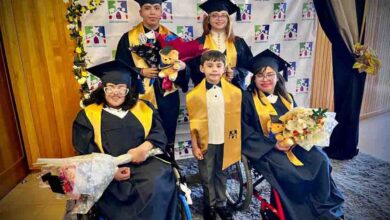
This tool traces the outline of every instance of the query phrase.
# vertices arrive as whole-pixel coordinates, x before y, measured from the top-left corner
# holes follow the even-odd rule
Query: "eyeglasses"
[[[210,17],[215,20],[220,19],[220,20],[225,19],[226,19],[230,16],[227,14],[211,14]]]
[[[128,88],[122,87],[116,88],[118,87],[104,87],[103,89],[105,93],[105,94],[110,95],[115,94],[115,91],[117,91],[117,94],[121,96],[126,96],[128,94],[129,90]]]
[[[264,74],[266,75],[260,74],[256,74],[256,78],[258,78],[262,80],[273,79],[275,79],[273,78],[277,75],[275,74]]]

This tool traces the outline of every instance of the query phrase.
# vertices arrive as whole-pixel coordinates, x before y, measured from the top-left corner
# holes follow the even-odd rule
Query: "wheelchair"
[[[179,215],[181,220],[192,220],[189,203],[192,203],[189,193],[187,186],[185,177],[179,172],[179,167],[173,159],[169,156],[165,156],[161,157],[155,157],[164,162],[172,165],[173,173],[176,179],[175,183],[178,190],[178,209]],[[77,214],[76,218],[71,220],[107,220],[107,218],[103,217],[100,213],[96,205],[94,205],[87,214]]]
[[[278,193],[275,189],[271,188],[271,199],[275,205],[273,205],[268,201],[261,195],[261,191],[258,186],[265,180],[264,176],[260,173],[253,169],[250,163],[246,157],[242,155],[241,161],[228,168],[228,177],[227,190],[226,194],[228,199],[228,204],[236,210],[244,210],[248,208],[252,200],[252,195],[260,202],[260,209],[259,211],[262,219],[269,220],[279,219],[280,220],[285,220],[282,204]]]

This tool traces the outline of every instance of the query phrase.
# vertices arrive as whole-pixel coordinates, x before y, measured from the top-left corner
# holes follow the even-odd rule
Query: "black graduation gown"
[[[110,220],[151,219],[178,219],[177,202],[177,193],[174,174],[170,165],[153,157],[138,165],[129,163],[121,166],[130,167],[131,172],[130,179],[123,181],[119,181],[113,180],[103,194],[97,204],[100,212]],[[130,112],[122,119],[103,110],[102,115],[101,131],[102,135],[102,143],[105,153],[116,156],[126,153],[130,149],[137,147],[146,140],[150,141],[156,147],[165,149],[166,141],[166,137],[163,130],[158,113],[154,110],[152,126],[149,134],[145,139],[144,129],[136,117]],[[75,150],[81,154],[88,154],[94,152],[99,152],[98,148],[94,142],[94,135],[93,128],[83,109],[78,114],[73,124],[73,143]]]
[[[300,220],[323,219],[335,219],[343,215],[343,211],[342,204],[344,200],[342,195],[336,186],[331,176],[331,168],[329,159],[323,151],[317,147],[313,147],[309,152],[298,146],[293,149],[294,154],[304,163],[304,166],[298,167],[294,166],[288,159],[285,153],[274,149],[275,143],[263,135],[253,100],[252,93],[244,91],[242,115],[242,138],[243,154],[248,157],[254,168],[262,174],[267,180],[279,193],[282,203],[286,219]],[[277,102],[273,105],[275,109],[280,116],[288,111],[279,98]]]
[[[161,84],[163,80],[156,80],[153,86],[154,86],[155,95],[159,113],[162,120],[162,124],[168,139],[168,144],[173,144],[175,139],[176,130],[180,104],[179,92],[177,91],[168,95],[164,97]],[[116,53],[115,59],[120,59],[124,61],[129,65],[135,67],[135,64],[132,58],[131,53],[129,49],[129,45],[128,32],[126,32],[121,38],[118,43]],[[188,92],[188,85],[190,73],[190,69],[186,67],[186,69],[179,72],[177,79],[173,82],[180,87],[183,92]]]
[[[251,51],[249,47],[244,40],[244,39],[236,36],[234,41],[234,45],[236,49],[237,53],[237,62],[234,73],[234,77],[232,81],[233,84],[244,90],[247,88],[244,88],[245,78],[248,74],[249,62],[253,56]],[[188,61],[187,64],[191,70],[191,79],[195,86],[201,82],[205,75],[200,71],[199,65],[200,67],[200,56],[195,58]],[[200,44],[204,44],[205,40],[205,34],[200,37],[196,39]]]

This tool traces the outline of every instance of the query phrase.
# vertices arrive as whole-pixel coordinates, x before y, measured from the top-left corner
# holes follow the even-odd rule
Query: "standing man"
[[[139,45],[146,41],[158,47],[161,47],[156,38],[156,31],[160,34],[167,34],[171,33],[167,28],[160,24],[162,9],[161,3],[166,0],[135,0],[140,6],[139,13],[143,20],[131,30],[123,34],[118,44],[116,54],[116,59],[124,60],[128,65],[136,67],[136,68],[144,83],[145,93],[139,97],[151,102],[157,109],[162,119],[162,124],[168,139],[167,150],[172,157],[174,156],[174,144],[180,103],[178,90],[165,96],[162,87],[162,80],[158,80],[158,74],[159,70],[155,67],[148,66],[148,64],[140,57],[135,53],[130,51],[128,47],[135,45]],[[189,71],[184,63],[181,61],[181,67],[177,78],[174,82],[176,86],[181,88],[183,92],[187,92],[188,88],[189,75]],[[156,79],[153,84],[150,83],[151,79]]]

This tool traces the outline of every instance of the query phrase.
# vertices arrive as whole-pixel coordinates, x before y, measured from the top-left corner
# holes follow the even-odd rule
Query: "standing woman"
[[[209,0],[198,6],[208,14],[203,21],[203,35],[197,39],[200,44],[203,44],[203,48],[213,50],[217,50],[225,54],[227,59],[227,65],[226,78],[234,84],[244,89],[245,78],[247,74],[247,70],[249,65],[249,60],[253,57],[252,53],[244,39],[234,35],[232,27],[232,20],[229,15],[237,12],[237,17],[240,17],[239,7],[229,0]],[[191,78],[195,86],[201,82],[204,77],[199,68],[200,64],[200,57],[187,62],[191,70]]]
[[[118,59],[89,68],[88,71],[101,78],[103,86],[94,91],[89,99],[83,103],[88,106],[79,112],[73,124],[73,144],[76,151],[80,154],[89,154],[95,152],[105,153],[113,156],[117,156],[128,153],[132,155],[132,162],[121,166],[115,174],[114,178],[97,203],[98,211],[107,219],[114,220],[147,219],[157,220],[162,219],[177,219],[178,215],[177,206],[177,194],[174,176],[171,165],[165,163],[154,157],[147,158],[147,154],[151,148],[158,148],[165,150],[167,140],[158,113],[150,103],[139,100],[136,86],[137,72]]]
[[[287,75],[287,69],[288,63],[269,50],[265,50],[251,60],[251,66],[250,70],[254,73],[248,91],[244,92],[243,98],[242,121],[242,140],[243,152],[249,159],[253,167],[265,177],[272,187],[278,191],[283,205],[283,208],[286,219],[299,220],[303,219],[308,220],[320,219],[327,220],[342,219],[343,213],[342,205],[344,200],[342,195],[336,186],[331,176],[331,168],[329,160],[325,153],[319,148],[315,146],[308,152],[301,147],[287,146],[272,139],[269,135],[267,124],[272,118],[281,116],[295,106],[293,98],[286,90],[285,85],[285,80],[279,71],[283,70],[285,78]],[[304,164],[299,165],[293,157],[288,157],[286,153],[291,150],[298,160]]]

